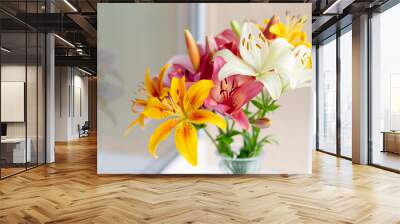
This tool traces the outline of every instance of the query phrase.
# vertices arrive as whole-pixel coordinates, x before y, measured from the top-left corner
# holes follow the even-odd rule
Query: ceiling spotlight
[[[58,38],[58,39],[62,41],[66,44],[73,48],[75,48],[75,45],[68,41],[62,37],[56,34],[53,35]]]
[[[10,53],[12,51],[4,47],[1,47],[1,49],[0,47],[1,51],[3,51],[7,53]]]
[[[65,4],[67,4],[74,12],[78,12],[78,10],[67,0],[63,0]]]

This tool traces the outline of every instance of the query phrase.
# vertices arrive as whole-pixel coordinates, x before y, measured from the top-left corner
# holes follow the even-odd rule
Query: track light
[[[1,49],[0,47],[1,51],[3,51],[7,53],[10,53],[12,51],[4,47],[1,47]]]
[[[58,38],[58,39],[62,41],[68,45],[73,48],[75,48],[75,45],[65,39],[60,36],[56,34],[53,35]]]
[[[67,0],[63,0],[65,4],[69,6],[74,12],[78,12],[78,10]]]
[[[94,75],[88,71],[85,70],[81,68],[77,67],[79,71],[80,71],[90,76]]]
[[[356,0],[336,0],[324,10],[322,14],[327,15],[332,14],[339,15],[337,14],[342,14],[344,9],[345,9],[352,4]]]
[[[335,9],[340,2],[342,0],[337,0],[332,4],[328,7],[328,8],[324,10],[322,14],[331,14],[336,13],[334,14],[340,14],[338,13],[337,13],[337,9],[336,8],[335,12],[330,12],[334,9]]]

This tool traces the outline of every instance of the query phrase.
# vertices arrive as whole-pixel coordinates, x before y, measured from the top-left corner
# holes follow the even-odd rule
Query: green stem
[[[215,140],[212,136],[205,127],[204,130],[207,135],[213,143],[218,150],[218,146]]]

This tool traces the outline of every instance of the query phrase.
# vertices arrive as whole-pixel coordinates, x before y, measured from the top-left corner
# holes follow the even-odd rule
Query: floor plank
[[[66,144],[56,144],[56,163],[40,167],[0,181],[0,223],[400,223],[400,175],[368,166],[354,165],[349,161],[318,152],[314,152],[313,175],[297,175],[225,176],[210,176],[204,175],[188,176],[96,175],[96,140],[94,136]]]

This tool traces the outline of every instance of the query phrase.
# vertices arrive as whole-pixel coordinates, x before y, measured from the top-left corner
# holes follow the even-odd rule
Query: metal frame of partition
[[[25,168],[22,170],[3,177],[2,169],[0,166],[0,180],[7,178],[26,171],[37,167],[41,165],[46,164],[47,158],[47,115],[46,113],[47,103],[47,42],[46,33],[36,29],[24,22],[14,17],[16,21],[23,24],[24,29],[21,33],[25,35],[25,78],[24,97],[24,101],[25,145]],[[35,42],[36,46],[35,54],[36,56],[36,72],[35,70],[36,78],[36,90],[34,94],[36,95],[36,136],[32,136],[36,139],[36,162],[28,164],[28,155],[27,151],[28,143],[28,121],[27,98],[28,94],[27,90],[28,74],[28,33],[33,33],[36,38]],[[41,79],[43,91],[39,97],[39,92],[39,55],[41,55],[43,62],[42,61]],[[46,1],[34,0],[26,0],[21,2],[25,3],[25,12],[27,11],[27,2],[36,3],[36,11],[39,12],[39,2],[42,3]],[[42,140],[41,147],[39,145],[39,119],[42,123]],[[39,117],[39,98],[41,96],[43,116]],[[11,33],[9,32],[4,32],[0,30],[0,46],[3,46],[2,39],[3,33]],[[39,146],[42,152],[43,161],[39,161],[39,152],[40,154]],[[3,60],[2,55],[0,52],[0,68],[3,66],[2,64]],[[39,40],[42,44],[42,48],[39,53]],[[7,11],[0,8],[2,12],[8,14]],[[2,150],[1,143],[0,145],[0,159]],[[0,69],[0,82],[2,78]],[[0,102],[1,100],[1,90],[0,92]],[[1,122],[1,114],[0,116],[0,124]],[[25,13],[25,19],[27,14]],[[11,14],[9,16],[13,17]],[[1,111],[1,104],[0,109]]]
[[[319,115],[319,103],[320,99],[319,92],[320,87],[319,72],[319,62],[318,64],[319,56],[319,44],[316,45],[316,106],[316,150],[324,153],[342,158],[349,160],[352,160],[352,158],[342,155],[341,150],[341,107],[340,109],[341,101],[341,81],[340,44],[340,37],[345,33],[351,30],[351,23],[346,26],[342,28],[338,27],[335,33],[327,37],[319,42],[320,43],[334,41],[336,41],[336,61],[335,59],[336,67],[336,121],[336,153],[329,152],[321,148],[319,142],[319,124],[320,120]]]

